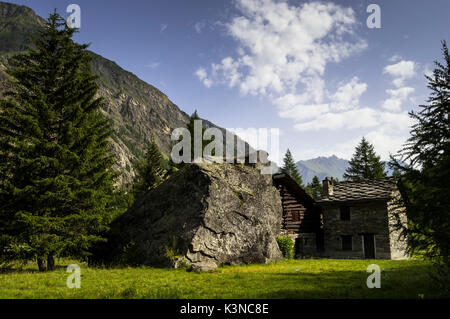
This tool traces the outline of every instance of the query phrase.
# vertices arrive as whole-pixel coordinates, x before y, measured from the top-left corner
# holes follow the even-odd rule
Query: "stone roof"
[[[339,202],[358,201],[389,199],[392,193],[396,188],[397,183],[397,179],[393,177],[385,177],[387,178],[370,179],[366,179],[358,181],[346,181],[335,183],[333,185],[333,194],[329,196],[324,197],[317,201],[320,204]]]

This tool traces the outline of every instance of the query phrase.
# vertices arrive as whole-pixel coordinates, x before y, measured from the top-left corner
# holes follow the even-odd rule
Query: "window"
[[[350,207],[346,206],[342,206],[344,207],[340,207],[340,219],[343,220],[347,221],[350,220]]]
[[[351,251],[352,249],[352,236],[350,235],[346,235],[342,236],[342,250],[345,251]]]
[[[301,220],[300,216],[300,212],[298,211],[292,211],[291,213],[291,217],[292,221],[299,221]]]

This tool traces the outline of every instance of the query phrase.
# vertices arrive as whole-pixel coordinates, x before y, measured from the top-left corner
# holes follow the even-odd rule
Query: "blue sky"
[[[199,115],[225,128],[277,128],[281,129],[280,148],[282,154],[289,147],[297,160],[335,154],[340,157],[349,159],[362,136],[366,136],[384,160],[397,151],[408,136],[411,122],[406,113],[426,101],[428,94],[424,74],[433,69],[433,60],[441,58],[440,40],[449,40],[450,22],[450,0],[421,1],[417,0],[340,1],[218,0],[86,1],[82,0],[8,1],[29,6],[44,18],[55,8],[66,18],[66,7],[73,2],[81,6],[81,29],[75,40],[82,43],[91,43],[90,49],[115,62],[161,90],[185,112],[191,113],[197,108]],[[371,3],[379,4],[381,11],[381,28],[368,29],[366,7]]]

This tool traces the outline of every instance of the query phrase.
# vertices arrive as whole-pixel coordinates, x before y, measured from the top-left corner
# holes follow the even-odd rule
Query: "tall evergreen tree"
[[[331,176],[331,182],[334,184],[339,183],[339,178]]]
[[[361,141],[357,146],[354,154],[352,158],[349,162],[349,166],[346,170],[343,177],[347,180],[351,180],[355,181],[363,179],[373,179],[387,176],[384,170],[386,164],[380,160],[380,156],[376,155],[373,145],[371,144],[363,137]]]
[[[293,157],[289,149],[288,149],[283,160],[283,166],[281,169],[282,172],[287,174],[301,186],[303,185],[302,177],[301,176],[296,165]]]
[[[321,198],[323,194],[323,188],[322,184],[317,176],[314,176],[312,180],[306,187],[307,192],[316,200]]]
[[[399,184],[409,221],[406,228],[401,223],[397,224],[407,236],[411,253],[418,252],[435,262],[440,275],[439,282],[445,284],[444,288],[450,289],[450,193],[450,57],[447,43],[442,41],[443,62],[435,61],[435,68],[432,76],[426,76],[431,93],[426,105],[419,105],[419,111],[409,113],[415,122],[410,133],[410,137],[396,157],[391,157],[391,168],[398,170],[401,176]]]
[[[0,231],[2,235],[2,245],[0,253],[8,252],[25,259],[36,259],[40,270],[54,269],[54,256],[86,256],[89,247],[95,242],[102,240],[101,233],[105,231],[115,208],[109,204],[114,195],[113,179],[115,174],[111,169],[114,161],[108,140],[111,130],[108,123],[99,111],[104,100],[95,97],[98,87],[89,69],[90,55],[86,50],[87,46],[74,43],[72,38],[76,30],[69,28],[61,17],[56,13],[50,15],[45,27],[33,40],[33,46],[26,52],[15,56],[8,71],[14,81],[14,92],[8,93],[7,98],[0,102],[0,141],[1,173]]]
[[[189,131],[191,135],[191,158],[192,162],[195,158],[194,157],[194,136],[195,131],[194,128],[194,124],[196,120],[201,120],[201,119],[198,115],[197,110],[195,110],[193,114],[190,116],[190,120],[188,124],[187,123],[187,128]],[[206,129],[202,127],[201,132],[202,141],[201,142],[201,149],[202,153],[201,156],[203,156],[203,151],[204,149],[212,140],[203,139],[204,134]]]
[[[130,193],[133,195],[134,200],[138,199],[148,191],[153,188],[159,185],[163,180],[166,170],[164,167],[162,155],[157,146],[155,142],[151,142],[147,150],[143,159],[139,161],[135,164],[135,171],[136,175],[133,182]]]

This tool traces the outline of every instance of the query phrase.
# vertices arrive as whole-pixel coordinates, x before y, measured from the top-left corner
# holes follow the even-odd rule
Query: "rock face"
[[[272,184],[271,175],[261,175],[258,169],[240,164],[192,164],[185,167],[163,184],[148,193],[114,223],[112,228],[110,245],[114,248],[110,257],[137,264],[178,267],[182,263],[192,266],[193,269],[206,270],[214,269],[223,264],[267,263],[282,258],[276,239],[281,226],[282,210],[279,192]]]

